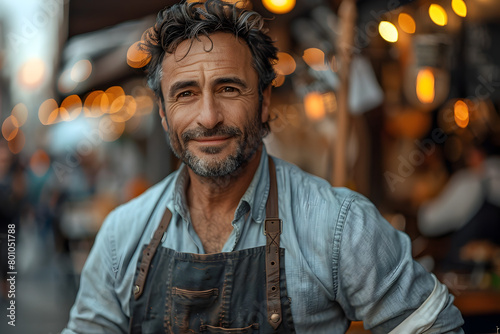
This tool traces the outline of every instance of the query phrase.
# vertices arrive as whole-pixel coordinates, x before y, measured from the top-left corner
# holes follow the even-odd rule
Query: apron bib
[[[269,156],[270,191],[266,207],[265,231],[266,237],[266,246],[258,247],[230,252],[206,254],[183,253],[159,246],[173,214],[167,209],[149,244],[145,245],[139,261],[130,302],[130,333],[233,333],[295,333],[289,300],[287,296],[284,261],[285,250],[279,247],[282,224],[278,214],[278,199],[276,177],[274,162]]]

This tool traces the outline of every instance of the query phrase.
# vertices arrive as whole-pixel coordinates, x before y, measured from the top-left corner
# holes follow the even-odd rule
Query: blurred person
[[[476,143],[467,144],[464,153],[464,167],[456,171],[439,194],[426,202],[419,208],[418,217],[418,227],[423,235],[429,237],[438,237],[448,235],[450,239],[450,245],[441,264],[441,270],[446,271],[450,270],[471,272],[478,262],[482,262],[486,259],[481,259],[481,253],[492,246],[500,247],[500,155],[498,155],[498,148],[488,142],[484,145]],[[474,255],[478,253],[479,257]]]
[[[7,298],[8,285],[6,281],[8,277],[7,272],[17,270],[10,270],[8,264],[8,241],[14,241],[17,245],[20,225],[21,211],[23,206],[25,194],[25,181],[23,172],[16,156],[10,152],[7,142],[2,138],[0,141],[0,246],[1,286],[1,295],[5,298]],[[9,239],[9,231],[14,230],[15,234],[10,234],[15,239]]]
[[[64,333],[295,333],[345,333],[351,320],[362,320],[365,327],[376,333],[413,333],[425,331],[436,333],[461,333],[462,318],[445,286],[413,260],[408,236],[392,228],[366,198],[347,189],[336,188],[286,162],[268,155],[262,140],[269,130],[271,83],[275,76],[273,68],[277,51],[263,27],[263,19],[259,14],[219,0],[208,0],[202,3],[182,2],[159,12],[155,28],[149,31],[144,47],[152,56],[149,66],[149,84],[158,97],[162,125],[168,133],[171,149],[184,163],[178,170],[137,198],[114,210],[104,222],[83,270],[79,292]]]

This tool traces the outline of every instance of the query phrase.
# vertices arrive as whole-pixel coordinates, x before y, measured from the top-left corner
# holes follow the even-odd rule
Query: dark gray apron
[[[265,224],[266,246],[231,252],[208,254],[181,253],[164,247],[159,246],[173,214],[167,209],[150,243],[146,245],[139,260],[130,303],[130,333],[295,333],[290,306],[290,301],[287,296],[284,261],[284,249],[280,249],[280,237],[282,226],[278,213],[278,195],[274,162],[269,157],[270,191],[266,207],[266,217]]]

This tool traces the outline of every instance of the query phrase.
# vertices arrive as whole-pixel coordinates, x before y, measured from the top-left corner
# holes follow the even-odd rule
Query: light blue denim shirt
[[[365,327],[376,333],[463,333],[460,327],[463,323],[460,313],[453,305],[453,299],[444,286],[412,259],[410,237],[392,228],[366,198],[348,189],[334,188],[326,181],[306,173],[290,163],[274,158],[276,165],[279,199],[279,214],[284,223],[280,246],[285,249],[285,261],[287,289],[291,302],[292,314],[297,333],[344,333],[348,328],[351,320],[362,320]],[[62,333],[127,333],[129,321],[129,304],[136,267],[142,245],[148,244],[167,206],[173,216],[162,245],[180,252],[205,253],[202,244],[191,223],[184,193],[188,174],[184,166],[139,197],[117,208],[108,216],[101,229],[82,272],[80,288],[67,328]],[[266,239],[262,231],[269,188],[268,158],[264,147],[258,169],[248,189],[239,202],[232,224],[233,230],[223,248],[223,253],[265,245]]]

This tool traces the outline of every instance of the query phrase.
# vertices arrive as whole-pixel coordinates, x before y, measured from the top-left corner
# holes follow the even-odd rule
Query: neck
[[[234,174],[216,178],[208,178],[197,175],[192,170],[188,168],[190,182],[187,191],[187,197],[188,205],[190,209],[202,210],[207,215],[214,213],[234,213],[238,204],[251,182],[259,165],[261,157],[262,147],[261,145],[251,159]]]

